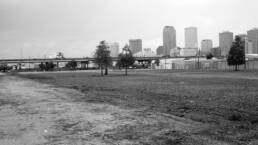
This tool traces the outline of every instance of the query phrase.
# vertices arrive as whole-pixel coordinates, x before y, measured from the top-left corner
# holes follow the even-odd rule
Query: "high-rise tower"
[[[251,52],[252,53],[258,54],[258,28],[254,28],[256,29],[249,30],[247,33],[248,41],[251,45],[250,49],[252,49]]]
[[[198,48],[198,41],[197,28],[195,27],[188,27],[186,28],[185,29],[185,48]]]
[[[233,40],[233,33],[228,31],[224,31],[226,32],[219,33],[219,46],[221,50],[221,56],[227,56],[231,47]]]
[[[140,39],[133,39],[129,40],[130,51],[131,50],[133,54],[135,54],[142,51],[142,40]]]
[[[176,49],[176,31],[173,26],[165,26],[163,30],[163,55],[165,56],[169,56],[170,54],[171,49]]]

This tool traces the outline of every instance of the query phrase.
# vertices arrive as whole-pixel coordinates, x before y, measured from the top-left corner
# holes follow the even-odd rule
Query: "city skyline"
[[[63,52],[66,57],[87,56],[91,56],[98,45],[99,41],[104,40],[108,42],[118,42],[122,48],[131,39],[140,38],[143,42],[143,48],[150,48],[154,51],[158,46],[162,45],[162,30],[165,25],[172,26],[176,29],[177,42],[177,46],[184,47],[184,27],[194,26],[198,28],[198,43],[200,44],[201,40],[210,38],[213,42],[213,46],[219,46],[219,33],[228,30],[236,34],[245,34],[250,30],[258,26],[258,15],[255,7],[258,3],[254,0],[241,1],[239,0],[196,0],[192,1],[182,0],[177,0],[173,1],[169,0],[160,1],[154,0],[108,0],[110,1],[98,0],[94,1],[88,0],[78,0],[74,1],[62,0],[57,0],[53,1],[47,0],[0,0],[0,17],[2,21],[0,25],[0,58],[20,58],[22,52],[24,58],[33,57],[43,57],[43,55],[55,52]]]

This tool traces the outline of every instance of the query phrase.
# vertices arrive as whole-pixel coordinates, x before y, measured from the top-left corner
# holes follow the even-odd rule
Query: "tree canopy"
[[[49,62],[45,62],[44,64],[42,61],[39,65],[40,70],[42,71],[46,70],[44,71],[53,71],[56,65],[51,61]]]
[[[97,47],[96,51],[94,55],[94,62],[100,67],[101,71],[101,75],[103,76],[103,68],[105,68],[105,75],[109,74],[108,73],[108,67],[112,65],[112,59],[110,55],[110,51],[107,49],[109,48],[107,44],[106,45],[105,41],[101,41]]]
[[[239,70],[238,69],[238,65],[246,64],[245,63],[245,56],[244,43],[239,36],[236,36],[235,39],[235,41],[233,42],[229,52],[229,56],[228,54],[227,61],[228,65],[232,66],[233,64],[235,67],[235,71]]]
[[[206,59],[212,59],[214,57],[212,53],[208,53],[206,56]]]
[[[66,67],[71,69],[75,70],[77,66],[77,62],[74,60],[69,61],[66,65]]]
[[[123,52],[119,54],[118,59],[117,65],[120,67],[124,67],[125,69],[125,73],[127,76],[127,71],[128,67],[133,65],[135,61],[135,58],[134,58],[132,53],[131,50],[130,50],[128,45],[125,45],[122,51]]]

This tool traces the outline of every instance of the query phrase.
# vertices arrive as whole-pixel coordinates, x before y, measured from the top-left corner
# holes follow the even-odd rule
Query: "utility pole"
[[[200,69],[200,50],[201,49],[197,48],[198,49],[197,52],[197,68]]]

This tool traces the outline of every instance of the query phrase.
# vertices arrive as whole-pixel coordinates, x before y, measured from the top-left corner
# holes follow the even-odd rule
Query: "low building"
[[[143,51],[139,52],[135,54],[132,55],[135,57],[155,57],[156,55],[157,54],[150,49],[152,48],[144,48]]]
[[[221,51],[220,47],[213,47],[215,48],[211,48],[211,54],[215,57],[220,57],[221,55]]]
[[[187,56],[185,57],[190,56],[196,56],[198,51],[198,48],[182,48],[180,51],[180,56]]]
[[[171,57],[175,57],[180,56],[180,54],[181,48],[177,47],[173,49],[171,49],[170,54]]]
[[[156,54],[159,56],[163,56],[164,48],[163,46],[159,46],[156,50]]]
[[[203,39],[205,40],[202,40],[201,45],[201,52],[206,55],[207,54],[211,52],[211,49],[213,46],[212,40],[207,39]]]

